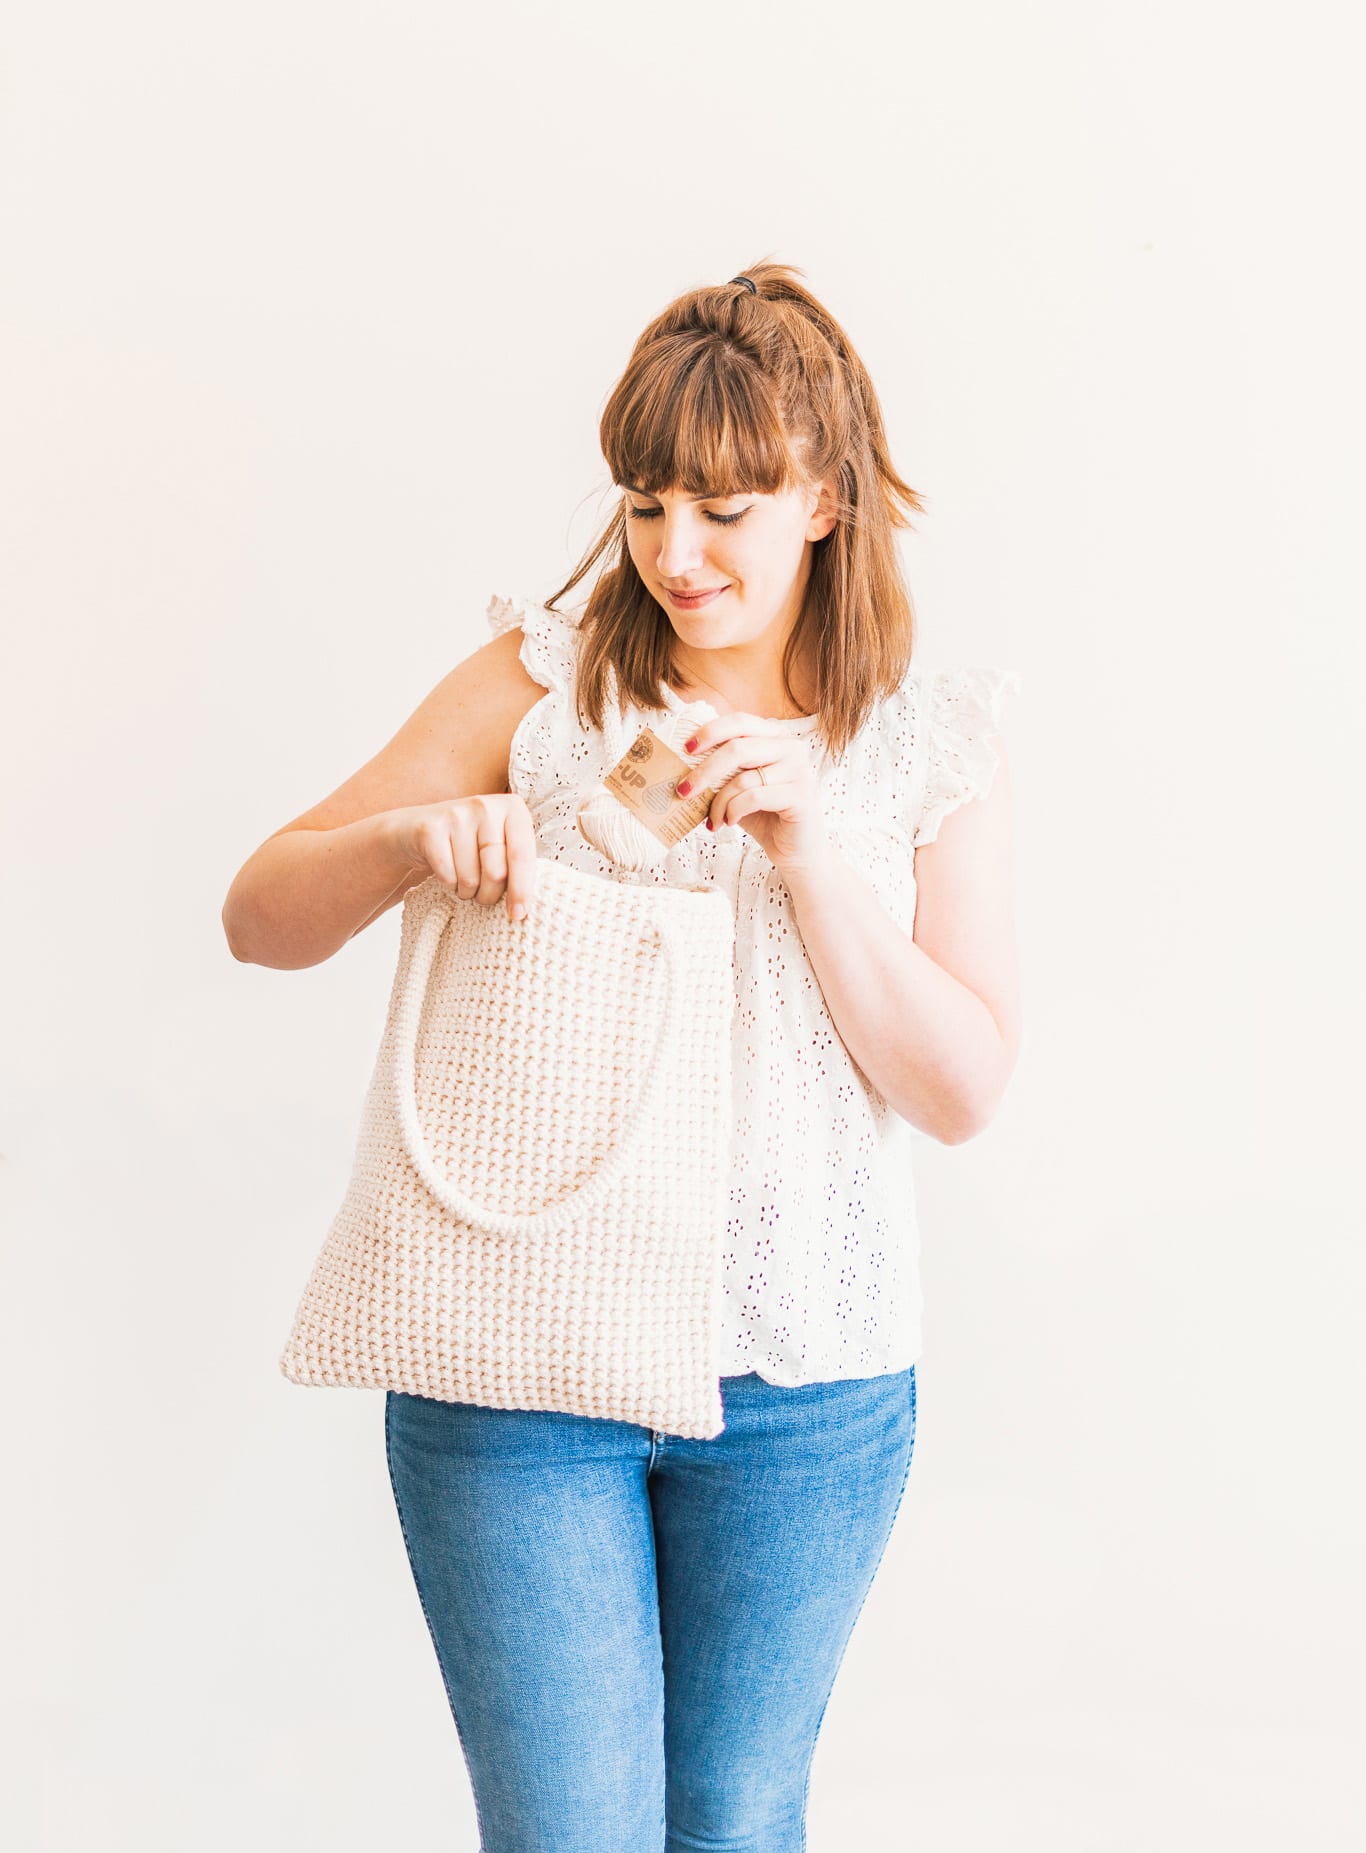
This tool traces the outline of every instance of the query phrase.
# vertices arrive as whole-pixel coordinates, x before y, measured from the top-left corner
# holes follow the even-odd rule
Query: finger
[[[780,785],[771,784],[766,786],[745,787],[737,790],[728,802],[726,808],[726,821],[733,825],[737,824],[745,817],[763,812],[779,812],[789,809],[791,788]]]
[[[509,921],[528,917],[535,892],[537,869],[535,833],[530,814],[524,803],[510,808],[507,817],[505,834],[508,869],[506,904]]]
[[[454,886],[457,880],[454,845],[448,830],[424,818],[416,831],[416,847],[434,875],[446,886]]]
[[[716,747],[741,735],[761,735],[771,731],[772,723],[761,717],[742,711],[731,711],[699,725],[684,743],[683,750],[690,755],[696,753],[707,754]]]
[[[708,744],[697,751],[689,754],[690,763],[689,768],[678,781],[679,785],[687,783],[694,792],[702,790],[705,784],[716,785],[720,764],[715,746]]]
[[[727,780],[725,784],[718,788],[710,803],[708,822],[714,831],[735,822],[734,807],[738,799],[743,795],[745,787],[741,780],[743,776],[741,772]]]
[[[695,791],[708,790],[718,792],[748,771],[752,771],[771,750],[765,743],[751,737],[742,737],[728,743],[721,743],[710,756],[688,775]]]
[[[732,773],[724,765],[714,759],[700,762],[679,778],[674,789],[681,795],[686,796],[708,792],[715,793]]]
[[[508,873],[508,851],[503,829],[495,822],[481,823],[477,837],[482,877],[475,898],[480,905],[491,905],[503,897],[506,889]]]
[[[681,782],[689,782],[692,792],[701,791],[705,785],[717,789],[745,763],[747,753],[766,750],[758,742],[757,736],[762,735],[769,724],[757,717],[737,712],[703,724],[683,743],[683,751],[693,763]]]
[[[506,879],[506,852],[501,819],[486,806],[477,801],[461,804],[457,810],[451,837],[457,876],[457,891],[461,898],[487,905],[501,897]]]
[[[781,760],[773,760],[763,767],[766,777],[761,781],[757,777],[758,767],[744,768],[718,792],[711,808],[709,820],[714,828],[738,824],[743,817],[760,811],[783,809],[790,805],[793,784],[788,775],[788,769]]]
[[[470,825],[457,822],[452,829],[449,839],[454,870],[454,883],[458,897],[469,900],[477,899],[483,877],[481,853],[475,828]]]

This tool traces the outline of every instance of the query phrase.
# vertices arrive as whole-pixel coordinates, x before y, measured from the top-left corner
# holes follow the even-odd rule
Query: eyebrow
[[[730,499],[746,492],[738,490],[730,492],[692,497],[690,500],[695,503],[713,499]],[[630,493],[650,497],[653,493],[628,484],[621,484],[622,488]]]

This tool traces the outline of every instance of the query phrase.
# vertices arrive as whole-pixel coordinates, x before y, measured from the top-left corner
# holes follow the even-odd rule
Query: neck
[[[700,689],[707,698],[716,697],[721,712],[750,712],[769,718],[799,718],[815,711],[816,703],[813,695],[807,705],[795,707],[781,688],[771,693],[737,688],[729,692],[718,688],[696,672],[688,663],[676,663],[672,679],[677,693],[688,699],[697,699],[696,690]],[[798,684],[797,695],[802,698],[803,684]]]

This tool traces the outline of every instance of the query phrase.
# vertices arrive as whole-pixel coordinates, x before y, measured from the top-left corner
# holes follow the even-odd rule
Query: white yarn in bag
[[[528,918],[513,924],[502,908],[460,899],[433,876],[405,896],[399,955],[383,1039],[366,1098],[349,1186],[305,1289],[279,1365],[296,1384],[381,1388],[498,1408],[550,1410],[625,1420],[689,1437],[720,1433],[720,1255],[730,1176],[734,913],[723,891],[618,882],[541,858]]]
[[[586,840],[614,865],[635,872],[663,865],[670,848],[603,785],[592,788],[580,803],[576,814],[579,830]],[[683,743],[706,721],[717,717],[717,710],[706,701],[696,701],[664,714],[652,722],[650,731],[692,765],[707,755],[685,753]]]

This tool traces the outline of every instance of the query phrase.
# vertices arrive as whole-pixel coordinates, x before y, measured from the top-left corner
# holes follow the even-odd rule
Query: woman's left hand
[[[733,711],[701,724],[684,745],[689,757],[704,756],[678,783],[693,792],[715,787],[707,819],[715,830],[726,824],[739,825],[755,838],[778,870],[813,867],[832,847],[822,815],[806,737],[780,733],[763,717]]]

